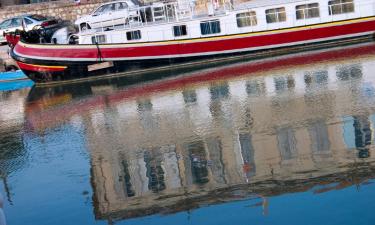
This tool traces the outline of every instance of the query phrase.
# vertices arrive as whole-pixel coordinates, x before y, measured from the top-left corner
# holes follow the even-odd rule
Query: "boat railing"
[[[205,16],[220,15],[224,14],[234,9],[233,5],[229,2],[224,2],[220,4],[213,6],[213,10],[211,14],[208,12],[210,7],[211,6],[207,6],[207,10],[206,12],[196,12],[194,3],[190,1],[185,1],[181,0],[176,2],[163,3],[159,2],[150,5],[133,7],[128,9],[126,14],[127,15],[120,19],[124,22],[118,23],[119,19],[113,20],[111,21],[111,25],[100,23],[100,26],[91,30],[81,31],[82,32],[88,32],[90,33],[94,31],[97,32],[118,29],[124,29],[140,27],[148,25],[152,25],[162,23],[174,22],[179,21],[184,21]]]

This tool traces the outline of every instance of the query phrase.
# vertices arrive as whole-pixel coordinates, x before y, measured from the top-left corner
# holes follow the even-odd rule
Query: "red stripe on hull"
[[[226,51],[256,48],[299,42],[328,38],[333,38],[337,36],[351,35],[361,33],[375,31],[375,21],[370,21],[351,23],[342,25],[321,27],[322,28],[306,28],[302,30],[294,31],[278,31],[278,33],[261,35],[256,36],[231,38],[219,40],[211,40],[187,43],[181,43],[152,46],[133,46],[124,44],[114,48],[100,48],[102,58],[127,58],[146,57],[177,56],[187,54],[191,54],[208,53],[213,52],[218,53]],[[98,50],[95,48],[86,49],[82,48],[60,49],[56,48],[52,49],[43,48],[42,50],[38,48],[26,47],[18,44],[15,49],[17,53],[27,56],[55,58],[87,58],[96,59],[98,56]]]
[[[17,61],[17,63],[20,69],[29,71],[44,72],[57,72],[62,71],[66,69],[66,66],[65,68],[59,67],[54,67],[38,65],[28,64]]]

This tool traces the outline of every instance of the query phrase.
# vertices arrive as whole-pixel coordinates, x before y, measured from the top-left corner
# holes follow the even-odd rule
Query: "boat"
[[[9,82],[24,80],[28,79],[26,75],[21,72],[23,71],[17,70],[17,71],[1,72],[0,73],[0,83]]]
[[[370,40],[373,36],[375,29],[375,0],[254,0],[234,6],[231,2],[220,2],[213,0],[207,4],[206,10],[198,10],[193,1],[185,0],[174,2],[155,3],[131,8],[134,12],[126,14],[133,16],[125,18],[123,25],[116,25],[87,30],[80,30],[77,34],[55,35],[51,38],[51,43],[43,43],[43,32],[31,31],[39,34],[39,38],[32,38],[30,34],[23,32],[11,52],[11,56],[16,60],[19,67],[30,79],[39,84],[49,84],[59,82],[67,82],[78,79],[82,80],[121,75],[135,75],[134,71],[142,72],[168,69],[195,64],[204,64],[212,61],[223,60],[233,57],[260,57],[315,48],[324,48],[342,44],[346,44],[359,40]]]

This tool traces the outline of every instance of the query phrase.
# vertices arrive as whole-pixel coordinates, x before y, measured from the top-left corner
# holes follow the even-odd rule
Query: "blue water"
[[[260,200],[247,200],[204,207],[190,212],[178,213],[178,214],[162,216],[152,216],[142,219],[129,220],[125,222],[115,224],[130,224],[134,225],[149,224],[159,225],[187,224],[224,225],[237,224],[280,224],[297,225],[301,224],[310,225],[322,224],[327,225],[347,224],[370,225],[375,223],[375,215],[371,212],[374,206],[375,188],[373,184],[358,187],[351,187],[341,190],[317,195],[310,192],[291,194],[268,198],[268,208],[266,213],[262,206],[254,207],[254,203],[260,202]]]

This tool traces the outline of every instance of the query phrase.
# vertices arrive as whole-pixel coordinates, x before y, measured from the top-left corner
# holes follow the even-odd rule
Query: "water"
[[[374,138],[375,118],[375,43],[359,45],[227,65],[220,65],[173,76],[173,72],[152,76],[166,78],[138,83],[132,78],[117,78],[110,80],[45,88],[30,87],[0,92],[0,171],[1,179],[0,192],[5,198],[4,210],[8,224],[58,224],[292,224],[374,224],[375,170]]]

